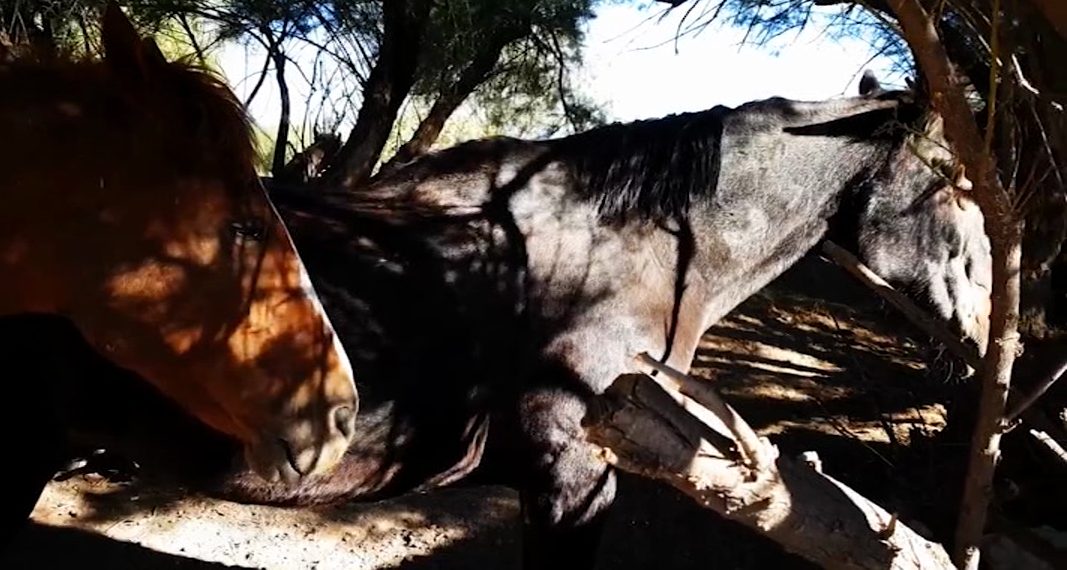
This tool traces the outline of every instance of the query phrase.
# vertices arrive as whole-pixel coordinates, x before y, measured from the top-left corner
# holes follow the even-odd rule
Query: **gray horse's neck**
[[[703,278],[708,309],[705,324],[710,327],[739,304],[778,277],[814,247],[826,234],[843,201],[886,149],[875,145],[846,144],[843,140],[798,137],[774,133],[738,136],[724,135],[723,167],[717,190],[706,199],[694,203],[689,218],[696,243],[693,269]]]

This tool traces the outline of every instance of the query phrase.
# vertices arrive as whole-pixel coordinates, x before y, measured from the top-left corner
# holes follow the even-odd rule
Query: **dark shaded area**
[[[701,356],[730,355],[732,363],[698,363],[696,373],[714,374],[727,399],[757,428],[783,420],[814,421],[843,416],[854,422],[878,420],[891,413],[932,402],[949,402],[950,412],[967,401],[966,382],[953,381],[945,372],[921,367],[935,363],[922,335],[837,267],[810,255],[760,294],[747,301],[707,335]],[[668,486],[622,475],[616,506],[609,517],[598,568],[628,570],[659,568],[675,570],[793,568],[808,570],[811,566],[737,524],[723,520]],[[828,472],[886,508],[900,512],[903,520],[918,528],[927,528],[940,540],[951,533],[969,426],[952,427],[944,432],[923,436],[923,426],[915,425],[910,444],[859,442],[845,430],[831,434],[796,426],[770,438],[788,455],[817,449]],[[1011,479],[1019,491],[1015,498],[998,505],[999,518],[1009,517],[1013,524],[1067,526],[1063,524],[1062,472],[1050,468],[1044,454],[1023,432],[1014,432],[1005,439],[1005,460],[997,474],[999,486]],[[754,340],[814,355],[843,369],[810,378],[819,387],[840,386],[857,389],[852,396],[823,401],[793,401],[747,396],[744,391],[762,378],[789,379],[780,372],[761,370],[756,364],[775,364],[805,374],[817,374],[818,368],[723,348],[719,340]],[[429,557],[412,558],[397,567],[414,569],[484,567],[490,561],[511,561],[496,568],[518,568],[518,531],[473,537],[442,549]],[[1055,362],[1060,353],[1052,343],[1043,348],[1031,347],[1020,362],[1020,387],[1034,382],[1026,377]],[[119,517],[133,514],[123,493],[98,504],[101,517]],[[814,327],[809,319],[791,327],[788,321],[821,310],[841,325]],[[1065,385],[1058,385],[1048,394],[1049,402],[1064,401]],[[443,494],[428,493],[419,500],[443,500]],[[886,336],[861,336],[862,330]],[[481,483],[475,478],[460,485]]]
[[[0,552],[0,566],[8,570],[36,570],[46,568],[66,568],[79,565],[112,570],[143,570],[147,569],[206,570],[239,569],[243,567],[205,561],[159,552],[130,543],[115,540],[92,533],[70,528],[60,528],[31,524],[17,538],[15,544],[6,551]]]

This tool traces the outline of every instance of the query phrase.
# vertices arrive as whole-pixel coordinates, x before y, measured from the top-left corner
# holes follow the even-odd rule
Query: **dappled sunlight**
[[[514,491],[499,487],[449,490],[391,500],[324,508],[291,508],[241,504],[190,495],[175,489],[152,486],[120,486],[82,475],[63,482],[50,483],[33,515],[34,522],[55,527],[80,529],[154,550],[194,559],[248,567],[368,570],[396,567],[412,557],[433,556],[435,552],[466,541],[511,542],[517,538],[518,502]],[[508,559],[507,553],[498,553],[499,558]]]
[[[0,316],[27,311],[55,314],[70,320],[88,343],[114,364],[135,373],[207,425],[246,444],[261,476],[319,472],[332,466],[351,440],[350,420],[357,407],[353,372],[324,312],[309,286],[299,259],[256,174],[249,122],[242,105],[224,83],[200,68],[162,58],[151,40],[142,38],[116,4],[105,9],[101,29],[104,57],[75,62],[28,59],[0,67],[0,132],[0,184],[7,208],[0,212],[0,264],[7,278],[0,286]]]
[[[885,415],[879,418],[863,419],[852,417],[846,414],[834,415],[815,415],[802,419],[783,419],[761,427],[757,432],[760,436],[771,436],[790,432],[795,430],[813,432],[829,436],[842,437],[858,441],[879,443],[908,445],[912,443],[913,430],[924,437],[932,436],[943,429],[947,423],[944,406],[935,404],[924,406]]]
[[[926,377],[930,363],[927,355],[917,343],[906,338],[888,322],[871,320],[871,306],[877,303],[875,298],[862,299],[863,291],[843,273],[810,256],[762,291],[744,303],[703,336],[692,374],[710,380],[761,435],[793,443],[814,437],[842,439],[857,446],[847,453],[871,454],[863,445],[910,446],[918,438],[931,438],[946,427],[947,413]],[[817,286],[805,276],[817,272],[822,280]],[[858,295],[845,304],[850,295]],[[811,449],[820,449],[813,441]]]

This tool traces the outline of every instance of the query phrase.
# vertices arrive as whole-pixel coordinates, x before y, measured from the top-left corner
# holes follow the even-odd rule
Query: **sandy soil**
[[[707,333],[697,356],[695,373],[714,381],[740,413],[788,454],[817,449],[827,471],[917,526],[942,537],[951,527],[959,478],[954,468],[965,449],[964,438],[946,437],[943,431],[960,387],[959,374],[929,341],[840,270],[817,258],[808,258]],[[253,507],[179,496],[179,491],[113,484],[88,475],[50,484],[33,515],[35,523],[13,553],[0,560],[1,568],[54,568],[91,560],[112,568],[345,568],[351,570],[379,568],[518,568],[519,545],[518,506],[514,492],[502,487],[462,487],[382,502],[315,510]],[[807,564],[744,529],[710,515],[672,489],[624,475],[599,567],[616,569],[809,568]]]

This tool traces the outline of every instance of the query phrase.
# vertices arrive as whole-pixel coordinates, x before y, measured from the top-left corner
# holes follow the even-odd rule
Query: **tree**
[[[6,41],[14,46],[32,46],[46,53],[66,52],[71,53],[90,53],[94,51],[90,43],[90,29],[99,20],[98,7],[94,3],[75,0],[26,0],[26,1],[0,4],[0,32],[7,36]]]
[[[482,85],[491,82],[498,88],[535,81],[542,97],[546,93],[542,81],[546,77],[555,79],[556,94],[567,108],[573,95],[561,81],[568,64],[580,61],[578,24],[591,17],[590,2],[569,0],[550,2],[530,2],[526,0],[511,0],[507,2],[456,2],[438,15],[436,25],[431,27],[433,45],[442,46],[449,45],[450,49],[430,51],[423,65],[427,69],[414,91],[414,95],[433,98],[432,105],[409,140],[397,152],[392,161],[406,162],[428,150],[442,130],[445,123],[455,110]],[[568,113],[568,119],[584,128],[584,118]],[[482,98],[486,104],[492,104],[488,98]]]
[[[580,24],[592,16],[590,0],[561,0],[543,1],[521,0],[451,0],[437,3],[415,2],[420,11],[404,8],[404,3],[387,4],[378,56],[364,92],[364,101],[355,125],[345,144],[326,170],[327,181],[354,189],[369,179],[398,115],[401,104],[409,97],[430,100],[430,108],[406,143],[398,149],[391,164],[405,162],[423,153],[433,145],[450,116],[481,86],[494,79],[507,83],[526,80],[533,73],[543,96],[545,84],[559,85],[557,93],[566,107],[569,103],[563,84],[567,65],[580,57],[573,47],[581,41]],[[508,58],[508,54],[520,54],[519,58]]]
[[[275,2],[270,0],[131,0],[126,7],[147,32],[167,31],[184,38],[191,52],[205,64],[214,46],[240,41],[263,52],[263,65],[245,102],[251,104],[268,78],[273,78],[282,101],[274,134],[269,169],[276,178],[300,170],[284,166],[297,153],[292,142],[306,140],[310,133],[330,133],[347,117],[354,117],[354,125],[338,151],[316,160],[325,164],[319,182],[356,188],[371,176],[396,125],[401,108],[407,101],[425,102],[430,108],[395,159],[402,162],[423,153],[433,145],[451,115],[473,95],[496,114],[545,110],[559,101],[568,121],[578,129],[596,121],[597,115],[569,82],[568,69],[581,59],[581,23],[592,16],[592,0],[440,0],[351,0]],[[21,0],[0,6],[0,17],[14,36],[5,43],[42,45],[46,48],[93,52],[94,31],[84,22],[92,22],[102,0]],[[292,116],[294,81],[310,87],[308,113],[302,118]],[[496,90],[519,91],[520,105],[493,96],[481,88],[490,82]]]
[[[344,144],[326,169],[325,175],[334,183],[349,188],[358,187],[366,181],[378,160],[401,105],[415,83],[418,61],[424,45],[424,33],[427,25],[431,3],[418,0],[393,0],[382,3],[382,32],[377,57],[363,89],[363,101],[354,127]]]

